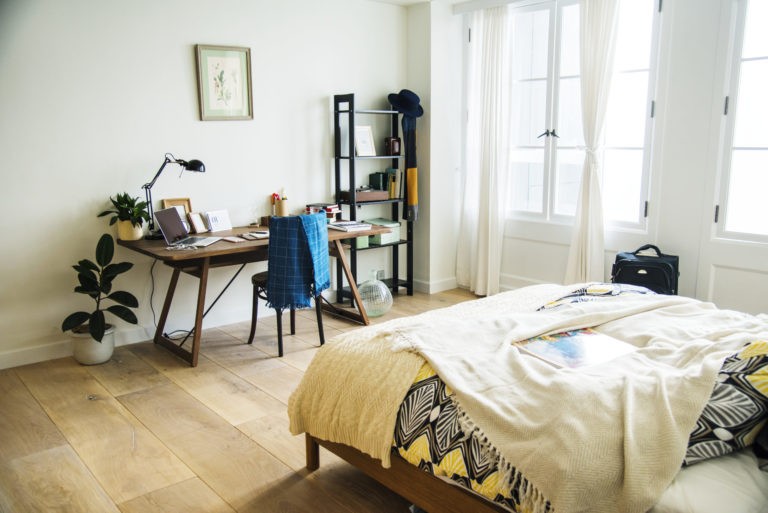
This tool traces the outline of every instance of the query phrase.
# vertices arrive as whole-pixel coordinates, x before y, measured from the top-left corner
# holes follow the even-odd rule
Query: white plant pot
[[[72,336],[75,338],[73,355],[76,361],[85,365],[94,365],[103,363],[107,361],[111,358],[114,351],[114,326],[108,326],[103,337],[101,343],[94,339],[87,331],[83,333],[71,332]]]
[[[135,226],[134,227],[130,221],[117,221],[117,231],[118,239],[125,240],[140,240],[143,236],[143,230],[142,225]]]

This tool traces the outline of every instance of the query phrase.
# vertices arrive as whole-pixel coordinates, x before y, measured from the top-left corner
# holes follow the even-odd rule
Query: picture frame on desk
[[[180,206],[183,207],[184,211],[182,214],[182,218],[183,218],[192,211],[191,202],[190,198],[168,198],[161,200],[163,209],[172,207],[176,207]]]
[[[198,212],[191,212],[187,214],[191,228],[194,233],[204,233],[209,231],[204,219],[202,213]]]
[[[250,48],[243,47],[208,45],[197,44],[196,49],[196,55],[200,116],[202,121],[225,120],[253,120]]]

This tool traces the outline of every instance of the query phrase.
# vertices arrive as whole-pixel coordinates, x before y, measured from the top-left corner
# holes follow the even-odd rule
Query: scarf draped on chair
[[[309,215],[282,217],[273,217],[270,222],[269,261],[269,269],[267,287],[267,305],[271,308],[282,310],[286,308],[310,308],[312,299],[330,286],[327,229],[324,214]]]

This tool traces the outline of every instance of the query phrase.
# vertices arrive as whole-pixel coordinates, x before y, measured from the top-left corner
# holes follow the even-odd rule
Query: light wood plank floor
[[[82,512],[165,513],[383,513],[408,512],[408,503],[329,452],[321,452],[321,469],[310,474],[304,469],[304,438],[288,433],[287,401],[319,347],[313,309],[297,313],[297,335],[284,337],[285,357],[277,358],[275,317],[261,317],[253,346],[246,345],[249,322],[204,331],[199,365],[195,369],[150,342],[120,347],[110,362],[97,366],[80,366],[71,357],[0,371],[0,513]],[[475,298],[467,291],[455,290],[432,295],[398,296],[391,311],[374,323],[446,306]],[[327,338],[359,327],[326,315],[323,320]]]

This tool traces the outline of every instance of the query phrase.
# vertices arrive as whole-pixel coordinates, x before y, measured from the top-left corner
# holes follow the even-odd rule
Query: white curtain
[[[598,151],[607,105],[612,73],[619,0],[580,0],[580,58],[582,121],[586,151],[572,239],[564,283],[571,283],[604,280],[604,231],[601,194],[599,181],[600,161]]]
[[[507,168],[509,145],[509,79],[508,8],[504,6],[476,12],[473,18],[469,60],[470,68],[467,99],[469,115],[466,142],[466,170],[459,241],[463,241],[457,252],[457,283],[480,295],[491,295],[499,292],[500,272],[504,225],[506,181],[509,173]]]

